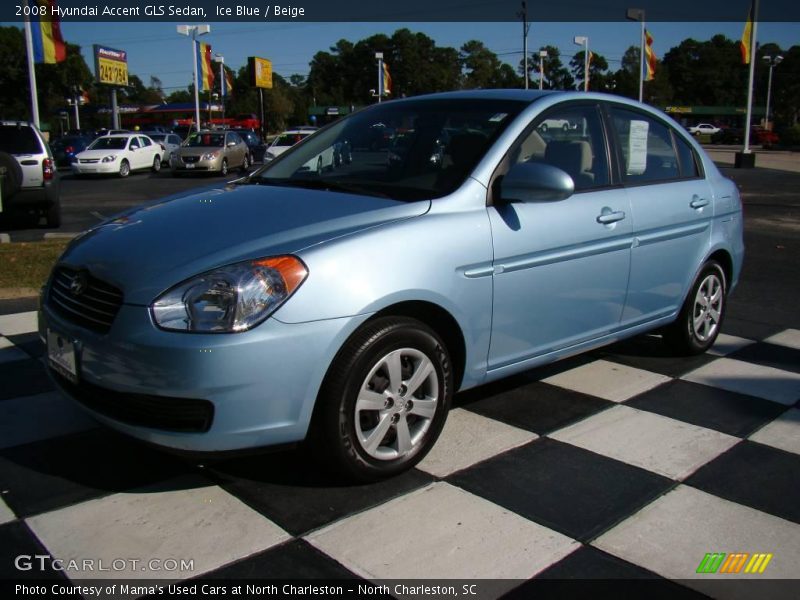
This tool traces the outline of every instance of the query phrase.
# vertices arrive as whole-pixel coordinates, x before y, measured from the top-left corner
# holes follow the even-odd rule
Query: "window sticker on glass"
[[[630,124],[627,159],[628,157],[627,167],[626,171],[627,175],[640,175],[645,172],[647,163],[647,146],[649,122],[641,120],[632,120]]]
[[[500,122],[504,120],[507,116],[507,113],[498,113],[494,115],[489,119],[489,122]]]

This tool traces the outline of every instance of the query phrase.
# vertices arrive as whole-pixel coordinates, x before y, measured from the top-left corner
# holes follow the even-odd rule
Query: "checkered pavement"
[[[234,578],[503,579],[517,585],[530,578],[657,578],[686,594],[712,593],[709,582],[719,576],[694,573],[706,552],[768,552],[775,555],[761,578],[793,579],[800,570],[800,333],[731,320],[711,353],[691,358],[671,358],[657,338],[644,336],[457,395],[441,438],[427,458],[413,471],[376,485],[346,486],[320,471],[298,450],[202,464],[177,459],[100,427],[52,389],[41,361],[44,349],[35,332],[35,312],[0,315],[0,579],[25,577],[12,566],[15,555],[47,553],[59,559],[193,558],[195,569],[184,577]],[[104,576],[132,578],[160,576],[129,570]],[[73,582],[97,574],[69,572]],[[46,575],[65,579],[63,571]],[[525,583],[514,592],[524,596]]]

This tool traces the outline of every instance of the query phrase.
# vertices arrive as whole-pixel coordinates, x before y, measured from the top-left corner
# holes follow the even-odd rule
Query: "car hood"
[[[90,150],[85,150],[77,154],[76,156],[81,159],[101,159],[106,156],[113,155],[118,155],[128,152],[124,149],[92,149]]]
[[[373,226],[424,214],[430,208],[430,200],[407,203],[388,199],[318,190],[257,185],[226,185],[175,196],[128,211],[93,228],[72,242],[60,259],[60,263],[83,269],[123,290],[126,304],[148,305],[165,290],[190,277],[226,264],[259,257],[298,252],[305,248]]]

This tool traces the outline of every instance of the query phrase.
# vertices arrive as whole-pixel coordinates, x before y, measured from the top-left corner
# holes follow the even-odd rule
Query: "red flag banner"
[[[752,8],[751,6],[744,28],[742,37],[740,43],[740,48],[742,59],[742,64],[749,64],[751,59],[751,49],[752,27],[753,25]]]
[[[653,38],[650,32],[645,29],[645,59],[646,75],[645,80],[650,81],[654,79],[657,57],[653,49]]]

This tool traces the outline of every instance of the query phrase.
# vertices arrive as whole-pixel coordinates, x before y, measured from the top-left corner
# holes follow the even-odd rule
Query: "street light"
[[[219,63],[220,67],[220,94],[222,106],[222,123],[225,124],[225,99],[228,92],[227,87],[224,70],[224,56],[218,53],[215,53],[213,60]]]
[[[543,91],[544,73],[544,59],[548,57],[548,52],[545,50],[539,50],[539,68],[540,72],[539,83],[539,89]]]
[[[628,20],[641,21],[640,52],[639,79],[639,102],[642,102],[643,98],[643,85],[644,71],[645,49],[645,12],[643,9],[631,8],[627,10],[626,16]]]
[[[198,36],[206,34],[210,32],[211,26],[207,24],[199,25],[177,25],[177,32],[182,35],[191,36],[192,42],[193,71],[194,83],[195,109],[196,125],[198,132],[200,128],[199,89],[197,65],[197,47],[196,40]]]
[[[784,56],[778,55],[773,57],[768,55],[763,56],[763,58],[769,67],[768,88],[766,106],[766,119],[765,128],[771,131],[772,129],[770,118],[771,87],[772,83],[773,68],[782,62]]]
[[[378,62],[378,91],[377,89],[378,103],[381,102],[384,91],[384,86],[383,59],[384,57],[383,52],[375,52],[375,57]]]
[[[584,91],[588,93],[589,81],[589,48],[588,50],[589,38],[586,36],[574,36],[574,43],[577,45],[584,45]]]

